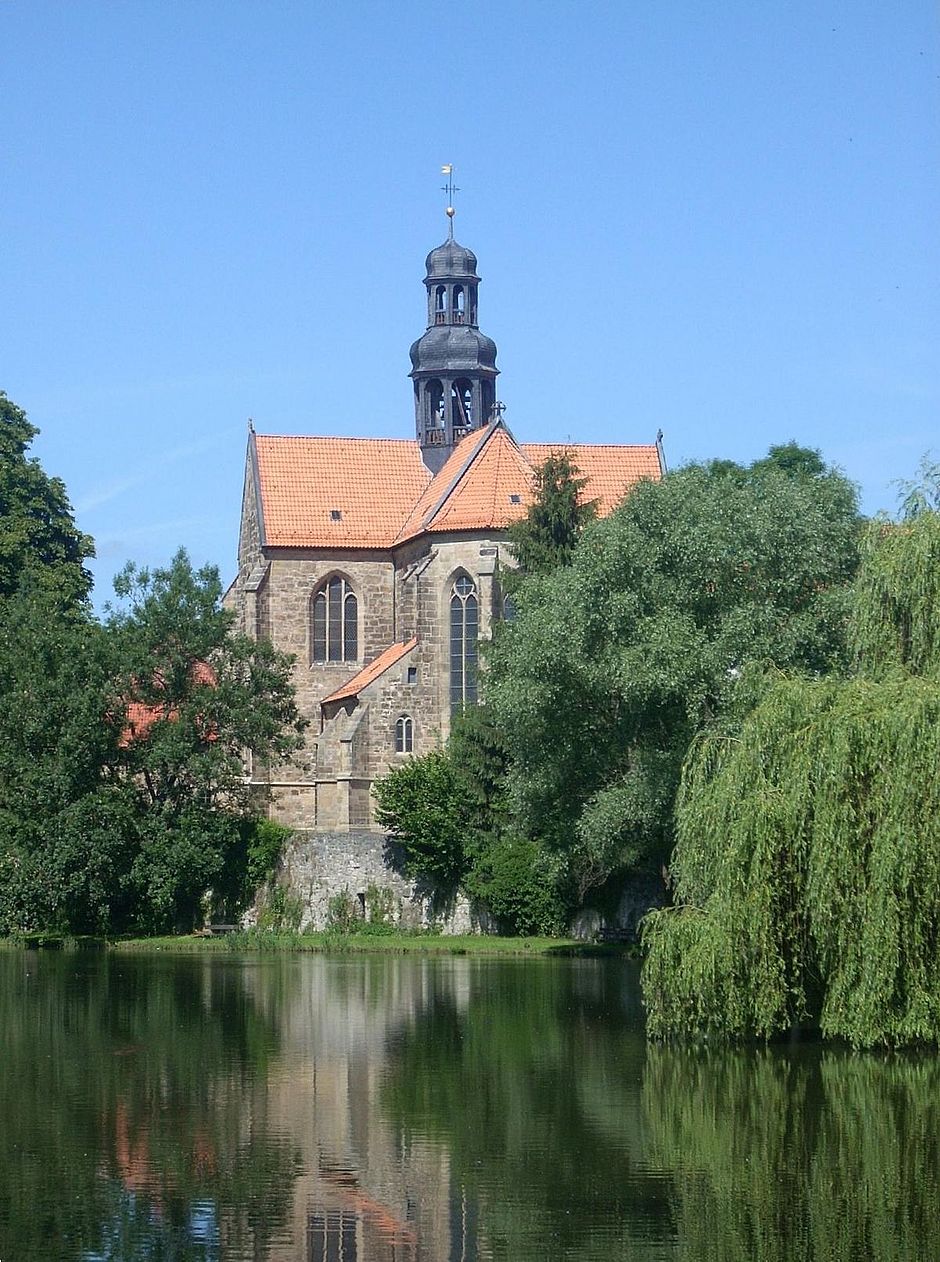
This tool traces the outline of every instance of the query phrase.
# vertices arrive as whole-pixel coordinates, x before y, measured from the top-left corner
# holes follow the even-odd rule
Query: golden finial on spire
[[[449,221],[450,237],[453,240],[453,221],[455,214],[455,209],[453,204],[455,192],[460,191],[454,184],[454,169],[453,164],[444,164],[441,168],[441,173],[447,177],[447,184],[441,188],[447,195],[447,204],[445,211]]]

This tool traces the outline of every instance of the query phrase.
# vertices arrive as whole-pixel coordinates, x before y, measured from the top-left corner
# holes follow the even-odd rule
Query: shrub
[[[463,884],[468,895],[483,906],[496,920],[501,932],[518,935],[551,934],[559,932],[563,918],[563,908],[552,873],[548,869],[545,856],[535,843],[521,838],[501,837],[489,842],[478,855]]]

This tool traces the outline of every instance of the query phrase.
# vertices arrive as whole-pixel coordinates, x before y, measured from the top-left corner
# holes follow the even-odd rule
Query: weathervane
[[[447,184],[441,188],[447,195],[447,204],[445,212],[449,220],[449,234],[451,240],[454,235],[453,226],[453,219],[455,214],[454,201],[454,193],[461,190],[454,185],[454,171],[453,164],[444,164],[441,168],[441,173],[447,177]]]

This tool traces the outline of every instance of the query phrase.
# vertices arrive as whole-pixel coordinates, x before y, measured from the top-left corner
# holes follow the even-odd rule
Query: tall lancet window
[[[357,598],[344,577],[334,576],[316,591],[311,600],[311,659],[314,663],[355,661],[358,657],[358,605]]]
[[[450,699],[452,713],[477,702],[478,625],[478,601],[474,583],[465,573],[457,577],[452,586],[450,604]]]

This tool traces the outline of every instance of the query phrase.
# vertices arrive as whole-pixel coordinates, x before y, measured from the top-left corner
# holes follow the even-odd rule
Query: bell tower
[[[446,166],[449,228],[449,239],[431,251],[426,260],[427,330],[410,349],[416,416],[416,433],[424,462],[433,474],[439,470],[462,437],[487,423],[496,400],[496,344],[478,328],[478,289],[481,282],[476,272],[477,260],[472,251],[456,243],[453,233],[452,168]]]

